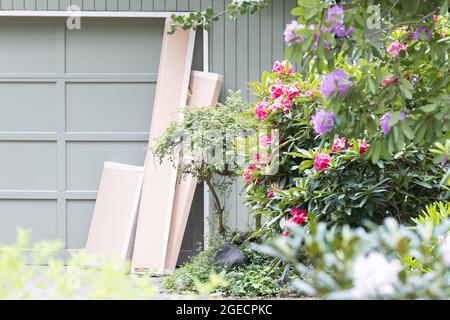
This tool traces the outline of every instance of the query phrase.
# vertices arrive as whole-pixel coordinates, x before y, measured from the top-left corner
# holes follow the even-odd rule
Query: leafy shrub
[[[319,297],[345,299],[450,299],[450,223],[446,221],[437,226],[430,224],[418,225],[415,231],[400,225],[392,218],[386,218],[381,226],[371,225],[367,231],[361,228],[353,229],[345,225],[340,231],[327,229],[326,224],[313,222],[309,225],[309,230],[303,227],[291,229],[292,237],[282,237],[275,239],[264,246],[254,247],[261,252],[283,259],[291,264],[298,276],[291,284],[308,295]]]
[[[72,255],[69,261],[65,262],[55,257],[62,244],[55,242],[39,242],[33,245],[31,250],[27,250],[29,247],[29,233],[19,229],[16,244],[11,246],[2,246],[0,253],[0,300],[5,299],[150,299],[155,289],[150,284],[148,278],[129,274],[130,265],[121,261],[111,260],[96,261],[90,256],[83,252]]]
[[[182,117],[172,122],[161,137],[152,142],[151,151],[161,163],[164,159],[169,159],[177,169],[179,180],[189,175],[198,178],[199,183],[206,183],[212,196],[214,210],[218,221],[217,227],[219,233],[224,234],[225,226],[223,221],[224,209],[220,196],[226,195],[229,187],[236,178],[236,162],[228,156],[227,151],[229,147],[231,138],[243,132],[248,128],[248,124],[241,114],[248,109],[247,104],[243,102],[239,92],[229,90],[226,101],[215,106],[188,106],[181,109]],[[214,179],[215,176],[223,177],[225,179]]]
[[[200,252],[177,270],[164,281],[163,288],[172,292],[189,292],[198,293],[203,285],[211,280],[211,275],[219,275],[224,282],[212,290],[215,292],[234,297],[271,297],[290,294],[286,286],[279,281],[280,275],[274,267],[274,260],[246,248],[243,251],[247,259],[247,264],[231,270],[223,269],[219,269],[213,265],[213,257],[219,249],[221,241],[215,239],[209,249]]]
[[[440,183],[446,173],[443,164],[433,160],[432,154],[424,148],[413,145],[403,145],[401,151],[387,155],[382,159],[377,158],[374,164],[367,155],[373,147],[364,139],[335,138],[331,141],[325,136],[318,134],[326,125],[326,116],[321,108],[323,102],[318,91],[318,81],[312,74],[304,78],[293,70],[289,63],[285,62],[283,67],[290,72],[280,72],[276,64],[272,73],[265,72],[260,83],[253,84],[255,94],[260,102],[254,106],[255,114],[255,126],[263,127],[267,126],[278,130],[280,144],[270,146],[279,150],[279,169],[275,175],[262,175],[258,173],[263,167],[248,167],[243,173],[247,179],[246,192],[246,201],[253,214],[265,216],[267,223],[254,236],[266,234],[267,238],[282,231],[280,225],[288,216],[292,208],[300,208],[312,211],[319,220],[335,224],[350,224],[358,227],[366,218],[380,223],[386,216],[394,216],[399,222],[407,223],[423,208],[423,204],[448,199],[450,194]],[[258,113],[260,108],[272,103],[276,105],[279,98],[272,99],[278,95],[289,97],[289,92],[295,92],[291,97],[289,109],[278,107],[267,113]],[[324,122],[314,120],[319,114],[324,116]],[[250,150],[254,155],[258,154],[258,147]],[[252,175],[249,179],[247,174],[251,168]],[[326,159],[319,164],[320,157]],[[391,153],[395,148],[388,147]]]
[[[442,222],[447,220],[450,215],[450,203],[438,202],[426,206],[424,211],[423,209],[422,214],[413,220],[417,225],[422,224],[422,225],[427,224],[431,224],[437,226]]]

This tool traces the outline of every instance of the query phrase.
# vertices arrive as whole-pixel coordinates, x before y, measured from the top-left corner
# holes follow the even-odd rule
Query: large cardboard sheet
[[[138,216],[138,220],[132,262],[132,271],[163,272],[164,268],[175,188],[176,178],[176,171],[170,162],[166,161],[161,164],[153,157],[152,152],[147,152],[144,168],[144,177],[142,193]],[[149,141],[150,145],[156,138],[161,136],[166,128],[177,115],[177,109],[186,105],[188,94],[188,87],[194,47],[195,31],[191,30],[178,30],[172,35],[167,34],[170,27],[170,19],[166,19],[158,76]]]
[[[174,201],[172,212],[171,224],[168,243],[165,268],[165,271],[172,271],[175,269],[182,243],[183,238],[191,207],[197,183],[197,179],[191,176],[187,176],[176,185]],[[223,76],[218,74],[201,72],[192,70],[190,83],[191,95],[188,101],[188,105],[193,106],[214,106],[217,104],[223,81]]]
[[[134,166],[109,162],[105,162],[89,232],[86,247],[86,251],[98,258],[119,258],[125,260],[131,260],[131,244],[134,234],[137,212],[142,185],[143,177],[143,167]]]

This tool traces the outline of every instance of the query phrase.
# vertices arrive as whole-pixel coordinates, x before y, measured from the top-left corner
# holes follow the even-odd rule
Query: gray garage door
[[[82,19],[82,30],[66,30],[64,19],[32,19],[2,18],[0,25],[0,243],[10,243],[14,241],[17,227],[31,229],[33,241],[59,239],[64,242],[68,250],[84,248],[102,168],[104,160],[143,165],[151,117],[163,31],[163,21],[159,19],[133,20]],[[201,199],[197,199],[183,247],[183,257],[192,252],[196,242],[201,241],[202,219]]]

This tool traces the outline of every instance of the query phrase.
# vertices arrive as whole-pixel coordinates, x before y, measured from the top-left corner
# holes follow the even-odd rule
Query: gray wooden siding
[[[224,75],[224,89],[222,93],[222,100],[227,89],[240,89],[245,99],[253,100],[247,88],[247,82],[259,80],[262,71],[269,69],[275,60],[282,58],[285,47],[283,41],[283,33],[284,27],[292,18],[289,11],[296,5],[296,0],[272,0],[271,7],[256,15],[240,17],[235,21],[224,19],[215,24],[209,36],[209,66],[210,70]],[[216,12],[222,11],[231,0],[0,0],[0,10],[65,10],[70,4],[77,5],[83,10],[89,11],[194,11],[213,6]],[[227,202],[228,216],[228,222],[231,226],[243,229],[252,221],[247,214],[247,210],[243,204],[243,198],[240,194],[242,189],[242,182],[235,184]]]

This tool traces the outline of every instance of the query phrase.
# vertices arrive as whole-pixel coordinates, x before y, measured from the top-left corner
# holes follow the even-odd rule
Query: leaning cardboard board
[[[144,168],[144,178],[135,239],[132,261],[132,271],[163,272],[165,264],[165,260],[176,181],[176,171],[168,160],[161,164],[154,158],[151,152],[147,152]],[[149,140],[149,144],[164,133],[165,129],[176,116],[178,108],[186,105],[188,93],[189,80],[193,54],[195,37],[195,30],[177,30],[172,36],[167,33],[170,27],[170,19],[167,19],[165,27],[153,111]]]
[[[165,271],[172,271],[175,269],[181,246],[193,199],[197,183],[197,179],[191,176],[187,176],[176,185],[169,237],[166,258]],[[192,70],[190,83],[191,95],[188,100],[188,105],[193,106],[214,106],[217,104],[223,80],[223,76],[218,74],[201,72]]]
[[[95,206],[86,245],[86,251],[98,258],[119,258],[123,260],[131,260],[131,251],[130,244],[133,238],[138,206],[141,192],[143,177],[143,167],[134,166],[109,162],[105,162],[100,183]]]

